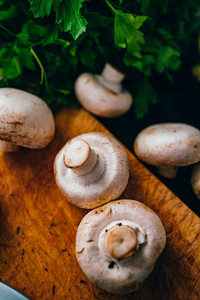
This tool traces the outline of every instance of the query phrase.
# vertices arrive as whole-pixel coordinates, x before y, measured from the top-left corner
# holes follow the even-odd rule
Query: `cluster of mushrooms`
[[[76,206],[91,210],[81,221],[77,231],[75,253],[80,266],[87,277],[94,283],[108,292],[119,294],[126,294],[138,289],[152,271],[157,259],[165,247],[166,241],[166,234],[162,223],[157,214],[139,201],[127,199],[117,200],[125,190],[129,179],[129,168],[127,154],[118,141],[110,135],[97,132],[91,132],[74,137],[66,143],[56,156],[54,162],[54,173],[57,186],[69,202]],[[17,151],[19,146],[35,149],[45,148],[54,138],[55,128],[54,118],[48,106],[39,98],[27,92],[9,88],[0,88],[0,151]],[[159,173],[170,178],[174,177],[177,171],[177,167],[197,163],[200,159],[200,130],[188,125],[175,123],[173,124],[159,124],[151,126],[142,131],[137,137],[134,144],[134,150],[138,158],[148,163],[159,167]],[[94,75],[87,73],[80,75],[75,84],[76,95],[81,104],[92,113],[100,116],[109,117],[119,116],[129,110],[133,102],[131,94],[122,87],[121,82],[125,76],[107,63],[101,75]],[[195,190],[200,196],[200,174],[200,166],[196,165],[192,178]]]
[[[196,128],[187,124],[177,123],[165,123],[150,126],[142,131],[136,138],[134,144],[134,152],[139,159],[151,165],[155,165],[157,168],[158,174],[166,178],[175,178],[178,171],[178,167],[195,164],[191,177],[191,184],[194,192],[200,200],[200,131]],[[81,74],[75,82],[75,91],[77,99],[85,109],[98,116],[105,117],[114,117],[119,116],[127,112],[130,108],[133,102],[131,94],[125,89],[123,87],[121,83],[125,76],[125,75],[114,68],[114,67],[107,63],[105,66],[101,75],[86,73]]]
[[[94,283],[103,289],[109,292],[119,294],[126,294],[138,289],[152,271],[156,261],[164,248],[166,243],[166,233],[161,221],[156,213],[143,204],[137,201],[128,199],[116,200],[123,192],[128,184],[129,174],[128,158],[126,152],[116,139],[107,134],[95,132],[80,135],[68,141],[56,156],[54,163],[54,172],[57,185],[68,201],[77,206],[82,208],[93,209],[83,218],[78,227],[76,238],[76,246],[75,251],[78,262],[86,276]]]

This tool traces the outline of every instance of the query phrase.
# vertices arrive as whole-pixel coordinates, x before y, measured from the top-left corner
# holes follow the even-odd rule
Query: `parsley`
[[[43,98],[54,111],[59,108],[68,104],[77,105],[73,90],[75,80],[81,72],[90,71],[99,73],[107,61],[128,74],[125,83],[135,98],[135,117],[141,118],[148,113],[150,105],[155,104],[157,100],[156,87],[153,85],[155,74],[161,74],[173,82],[183,63],[189,61],[191,57],[190,50],[197,45],[200,23],[199,10],[200,0],[182,1],[176,4],[173,0],[139,0],[135,1],[127,0],[42,0],[28,0],[22,1],[0,0],[0,87],[9,86],[29,90]],[[199,66],[192,70],[199,77]]]

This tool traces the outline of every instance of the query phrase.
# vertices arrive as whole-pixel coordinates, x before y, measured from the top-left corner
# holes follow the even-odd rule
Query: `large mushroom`
[[[75,90],[76,96],[79,101],[84,108],[96,115],[104,117],[114,117],[119,116],[123,114],[129,110],[132,104],[132,97],[130,93],[122,87],[121,82],[125,75],[120,72],[113,67],[109,64],[106,64],[101,75],[95,75],[88,73],[84,73],[79,76],[75,83]]]
[[[164,123],[150,126],[140,132],[136,138],[134,144],[134,149],[135,153],[139,159],[149,164],[154,165],[158,167],[158,171],[161,176],[168,178],[173,178],[176,176],[178,168],[177,167],[190,165],[200,161],[200,131],[196,128],[190,125],[179,123]]]
[[[75,250],[77,259],[85,275],[95,284],[106,291],[117,294],[126,294],[138,289],[152,271],[157,259],[165,247],[166,241],[166,233],[161,221],[156,213],[145,205],[135,200],[123,200],[125,199],[111,202],[107,204],[89,212],[82,220],[78,227],[76,239],[76,246]]]
[[[122,146],[112,136],[102,133],[92,132],[90,133],[82,134],[68,141],[64,147],[60,151],[55,158],[54,167],[55,180],[62,193],[66,196],[67,200],[77,206],[84,208],[94,208],[119,197],[125,189],[127,185],[129,176],[128,158]]]
[[[55,128],[54,118],[51,111],[45,102],[36,96],[30,93],[21,90],[10,88],[0,88],[0,151],[10,152],[17,151],[19,146],[21,146],[33,149],[37,149],[44,148],[48,144],[49,144],[53,137],[54,136]]]

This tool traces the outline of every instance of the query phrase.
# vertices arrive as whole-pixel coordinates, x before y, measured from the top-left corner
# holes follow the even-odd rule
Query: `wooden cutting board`
[[[95,118],[83,110],[67,109],[57,114],[56,119],[57,128],[55,138],[49,146],[42,150],[31,150],[22,148],[16,153],[0,154],[0,279],[29,297],[33,300],[70,299],[97,299],[101,300],[106,299],[112,300],[119,299],[150,300],[165,299],[200,299],[200,219],[153,175],[125,148],[129,158],[130,172],[129,184],[121,198],[135,199],[143,202],[154,210],[162,220],[167,233],[167,246],[158,260],[152,273],[141,288],[137,292],[124,296],[118,296],[110,294],[97,287],[88,280],[82,272],[75,258],[75,237],[78,224],[87,211],[76,207],[68,203],[57,187],[53,175],[53,162],[57,153],[67,140],[82,133],[93,131],[108,132]]]

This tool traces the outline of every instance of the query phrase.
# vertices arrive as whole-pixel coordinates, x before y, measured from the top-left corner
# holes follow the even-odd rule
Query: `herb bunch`
[[[0,86],[10,86],[32,91],[44,99],[54,111],[59,108],[69,103],[75,105],[77,104],[73,91],[74,81],[81,72],[89,71],[99,73],[107,61],[127,74],[127,88],[133,93],[135,100],[135,113],[137,118],[141,118],[149,111],[149,104],[157,102],[157,94],[151,78],[157,74],[162,74],[172,81],[182,62],[188,59],[190,54],[190,49],[195,47],[200,25],[199,0],[184,1],[163,0],[159,1],[153,0],[112,0],[24,0],[0,0]]]

